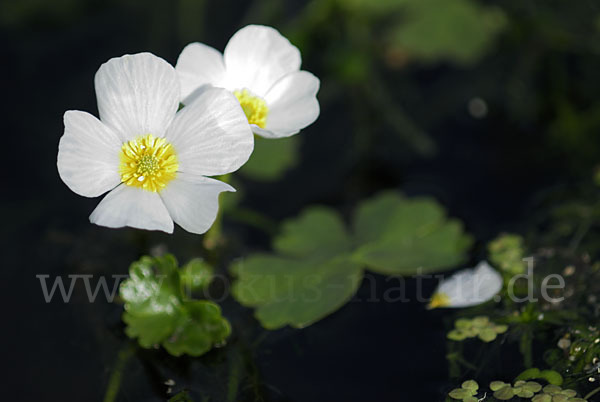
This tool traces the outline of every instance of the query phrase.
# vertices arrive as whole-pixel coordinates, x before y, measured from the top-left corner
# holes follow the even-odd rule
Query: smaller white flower
[[[67,111],[64,116],[65,131],[60,140],[57,164],[60,177],[73,192],[86,197],[96,197],[108,193],[89,217],[91,222],[102,226],[117,228],[125,226],[171,233],[175,222],[189,232],[200,234],[208,230],[217,216],[219,194],[224,191],[236,191],[228,184],[206,177],[225,174],[236,170],[247,161],[253,149],[253,136],[243,112],[234,96],[224,89],[215,88],[205,91],[191,104],[178,112],[180,89],[177,74],[172,66],[162,59],[148,52],[111,59],[100,67],[95,77],[95,85],[100,119],[81,111]]]
[[[319,105],[316,95],[319,89],[319,80],[311,73],[300,70],[301,58],[299,50],[276,30],[266,26],[250,25],[241,29],[233,35],[222,54],[213,48],[200,43],[191,43],[185,47],[179,57],[175,68],[178,72],[182,90],[182,103],[187,104],[206,88],[212,86],[224,88],[232,92],[240,102],[254,133],[267,138],[278,138],[291,136],[315,121],[319,114]]]
[[[473,306],[483,303],[493,298],[501,289],[503,284],[503,280],[500,274],[489,265],[486,261],[481,261],[475,268],[462,270],[456,273],[449,278],[442,280],[433,295],[428,307],[433,308],[446,307],[457,308]]]

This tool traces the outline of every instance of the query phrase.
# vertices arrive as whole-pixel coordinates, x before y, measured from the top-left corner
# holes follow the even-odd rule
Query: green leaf
[[[297,218],[284,222],[282,233],[274,241],[274,249],[284,255],[294,257],[334,257],[340,254],[344,254],[350,251],[352,242],[339,215],[333,210],[323,207],[309,207]]]
[[[177,263],[171,255],[159,258],[144,257],[130,266],[130,278],[122,283],[120,289],[120,294],[125,302],[125,312],[122,318],[127,325],[126,334],[132,338],[137,338],[141,346],[148,348],[159,343],[171,333],[177,325],[181,307],[181,300],[178,282]]]
[[[502,388],[501,388],[493,393],[494,398],[501,400],[508,400],[512,398],[515,394],[513,388],[508,385]]]
[[[449,394],[448,394],[451,398],[461,400],[467,397],[472,395],[470,391],[466,389],[455,389],[449,392]]]
[[[214,268],[200,258],[190,260],[182,269],[181,276],[181,284],[185,292],[188,290],[195,291],[200,291],[206,288],[211,282],[214,276]]]
[[[355,292],[362,278],[362,270],[359,265],[344,258],[331,259],[323,261],[307,259],[302,260],[266,255],[255,255],[237,263],[232,269],[238,277],[232,288],[233,295],[241,304],[256,308],[255,316],[265,328],[274,329],[287,325],[300,328],[307,326],[335,311],[348,301]]]
[[[531,368],[524,371],[516,377],[516,380],[541,379],[546,380],[549,384],[553,385],[558,386],[562,385],[563,379],[561,375],[557,372],[553,370],[545,370],[541,371],[536,368]],[[556,391],[553,387],[549,389]]]
[[[163,341],[163,345],[168,352],[175,356],[179,356],[183,354],[187,354],[191,356],[199,356],[207,352],[214,346],[218,346],[222,345],[231,332],[231,327],[227,320],[221,316],[221,310],[219,306],[212,302],[203,300],[190,301],[185,303],[185,318],[167,340]]]
[[[474,393],[478,390],[479,386],[477,382],[473,380],[468,380],[464,382],[463,382],[461,386],[464,389],[470,390]]]
[[[273,181],[282,178],[286,171],[296,165],[298,161],[299,143],[299,138],[295,136],[291,137],[276,139],[265,139],[255,135],[255,144],[253,153],[248,161],[238,172],[249,178],[260,181]]]
[[[485,328],[479,331],[478,337],[484,342],[491,342],[496,339],[497,335],[495,331],[489,328]]]
[[[426,62],[436,62],[444,60],[448,60],[458,64],[472,64],[481,58],[490,47],[498,33],[506,26],[506,17],[500,9],[480,6],[475,1],[467,0],[438,1],[434,0],[404,0],[403,19],[390,30],[388,39],[393,46],[406,53],[410,57]]]
[[[547,394],[537,394],[539,395],[535,395],[532,399],[532,402],[552,402],[552,396]]]
[[[434,201],[419,199],[414,201],[405,199],[397,193],[385,193],[361,205],[355,216],[354,235],[349,234],[340,215],[334,210],[324,207],[309,207],[298,216],[283,223],[281,234],[273,240],[274,254],[255,254],[230,266],[232,274],[237,277],[232,289],[234,297],[243,305],[256,308],[255,315],[264,327],[273,329],[288,325],[296,327],[304,327],[326,316],[339,308],[350,299],[358,287],[363,275],[363,268],[367,266],[384,273],[403,274],[414,273],[419,266],[428,269],[449,267],[462,260],[470,238],[463,233],[458,223],[445,221],[443,209]]]
[[[559,394],[562,390],[560,386],[553,385],[551,384],[552,385],[547,385],[543,388],[543,392],[550,395],[554,395]]]
[[[490,383],[490,386],[489,386],[492,391],[496,391],[509,385],[509,384],[506,383],[501,381],[494,381]]]
[[[552,385],[561,386],[563,383],[563,378],[557,371],[551,370],[542,370],[539,378],[545,379],[548,383]]]
[[[447,337],[448,339],[456,341],[461,341],[467,338],[467,334],[461,330],[457,329],[455,329],[448,332]]]
[[[146,348],[154,347],[161,344],[173,355],[178,356],[185,353],[194,356],[198,356],[206,352],[216,345],[223,343],[230,332],[229,322],[221,316],[220,308],[214,303],[207,301],[184,301],[180,272],[174,256],[167,255],[163,257],[143,257],[138,261],[133,263],[130,268],[130,278],[121,284],[120,293],[125,302],[123,320],[127,325],[125,332],[130,338],[137,338],[140,345]],[[184,270],[192,278],[201,270],[206,269],[199,260],[192,260]]]
[[[445,213],[441,206],[431,199],[419,198],[409,200],[394,192],[385,192],[365,202],[358,208],[355,218],[355,237],[360,247],[353,253],[353,260],[365,265],[371,270],[385,274],[398,275],[408,275],[420,272],[424,273],[452,267],[464,261],[466,249],[471,245],[471,238],[463,233],[462,225],[457,221],[445,219]]]

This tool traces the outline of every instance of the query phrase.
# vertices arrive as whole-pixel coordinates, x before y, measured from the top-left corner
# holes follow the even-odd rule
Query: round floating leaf
[[[478,390],[479,386],[477,382],[473,380],[468,380],[464,382],[463,382],[461,386],[464,389],[470,390],[474,393]]]
[[[188,354],[192,356],[199,356],[209,351],[213,346],[222,344],[229,335],[231,331],[228,321],[221,316],[221,311],[218,305],[212,302],[203,300],[187,301],[184,306],[186,311],[185,318],[168,339],[163,342],[163,345],[168,352],[175,356],[179,356],[183,354]]]
[[[480,339],[485,342],[490,342],[496,339],[497,335],[495,331],[489,328],[485,328],[480,331],[478,335],[479,339]]]
[[[531,392],[534,393],[535,393],[539,392],[542,388],[541,384],[538,383],[533,381],[527,381],[526,383],[521,386],[521,388]]]
[[[478,316],[472,319],[472,325],[479,328],[487,327],[490,322],[489,318],[486,316]]]
[[[510,385],[506,383],[501,381],[494,381],[490,383],[490,386],[489,386],[492,391],[496,391],[507,386],[509,386]]]
[[[473,396],[469,396],[464,398],[463,397],[463,402],[478,402],[479,400],[479,398]]]
[[[455,389],[449,392],[449,396],[454,399],[462,400],[467,397],[471,396],[472,394],[469,390],[460,388],[462,389]]]
[[[335,311],[348,301],[355,292],[362,278],[362,270],[360,266],[342,257],[328,260],[297,260],[275,256],[263,255],[254,255],[232,266],[232,272],[238,277],[232,288],[233,295],[241,304],[257,308],[255,315],[265,328],[274,329],[287,325],[295,327],[305,327]]]
[[[458,221],[446,219],[444,209],[436,202],[427,198],[407,199],[394,192],[385,192],[361,204],[356,212],[354,224],[356,242],[361,246],[353,253],[353,259],[374,271],[385,274],[406,275],[429,272],[452,267],[464,261],[466,249],[471,245],[471,238],[463,232],[462,226]]]
[[[543,392],[550,395],[556,395],[560,393],[561,393],[562,390],[560,386],[552,385],[547,385],[543,388]]]
[[[548,394],[537,394],[539,395],[535,395],[532,399],[532,402],[552,402],[552,396]]]
[[[494,327],[493,325],[493,329],[497,334],[501,334],[504,333],[508,330],[508,326],[506,325],[495,325]]]
[[[243,175],[254,180],[265,181],[273,181],[282,178],[286,171],[295,166],[298,162],[299,142],[299,138],[295,136],[291,137],[276,139],[266,139],[255,136],[255,143],[254,150],[249,160],[239,171]]]
[[[577,393],[575,390],[569,389],[563,389],[560,394],[565,396],[570,397],[568,398],[574,397],[578,394]]]
[[[515,394],[513,388],[509,385],[506,386],[502,388],[501,388],[493,393],[493,395],[496,399],[503,400],[509,400],[514,397]]]
[[[467,334],[463,331],[458,329],[453,329],[455,330],[451,330],[447,335],[447,338],[451,340],[457,341],[461,341],[467,338]]]
[[[191,260],[182,268],[181,277],[181,284],[184,290],[200,291],[206,288],[211,282],[214,276],[214,268],[201,259],[197,258]]]
[[[468,319],[462,318],[455,321],[455,327],[458,329],[466,329],[471,327],[472,325],[472,321]]]
[[[558,394],[556,394],[552,396],[552,402],[568,402],[570,398],[564,395]]]

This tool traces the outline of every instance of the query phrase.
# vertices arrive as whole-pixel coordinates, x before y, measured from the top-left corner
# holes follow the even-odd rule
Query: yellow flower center
[[[145,190],[153,192],[160,192],[176,175],[178,168],[178,161],[176,153],[172,145],[163,138],[156,138],[150,134],[138,137],[134,140],[124,143],[121,149],[120,156],[120,167],[121,181],[127,185],[139,187]]]
[[[253,95],[246,89],[241,90],[237,90],[233,92],[240,104],[248,120],[249,124],[254,124],[261,128],[265,128],[269,110],[267,104],[262,98]]]
[[[427,307],[430,309],[444,307],[450,306],[451,304],[450,299],[448,295],[444,293],[435,293]]]

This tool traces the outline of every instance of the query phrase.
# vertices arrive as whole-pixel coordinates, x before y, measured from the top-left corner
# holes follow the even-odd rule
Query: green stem
[[[129,345],[119,351],[116,362],[110,377],[108,383],[104,399],[102,400],[105,402],[113,402],[115,401],[119,391],[123,372],[125,368],[127,362],[134,352],[134,346]]]
[[[532,349],[532,345],[533,339],[531,331],[528,327],[521,337],[520,346],[520,350],[523,356],[524,362],[524,366],[527,368],[531,368],[533,364]]]
[[[600,392],[600,387],[598,387],[587,394],[583,399],[587,400],[591,397],[599,392]]]

